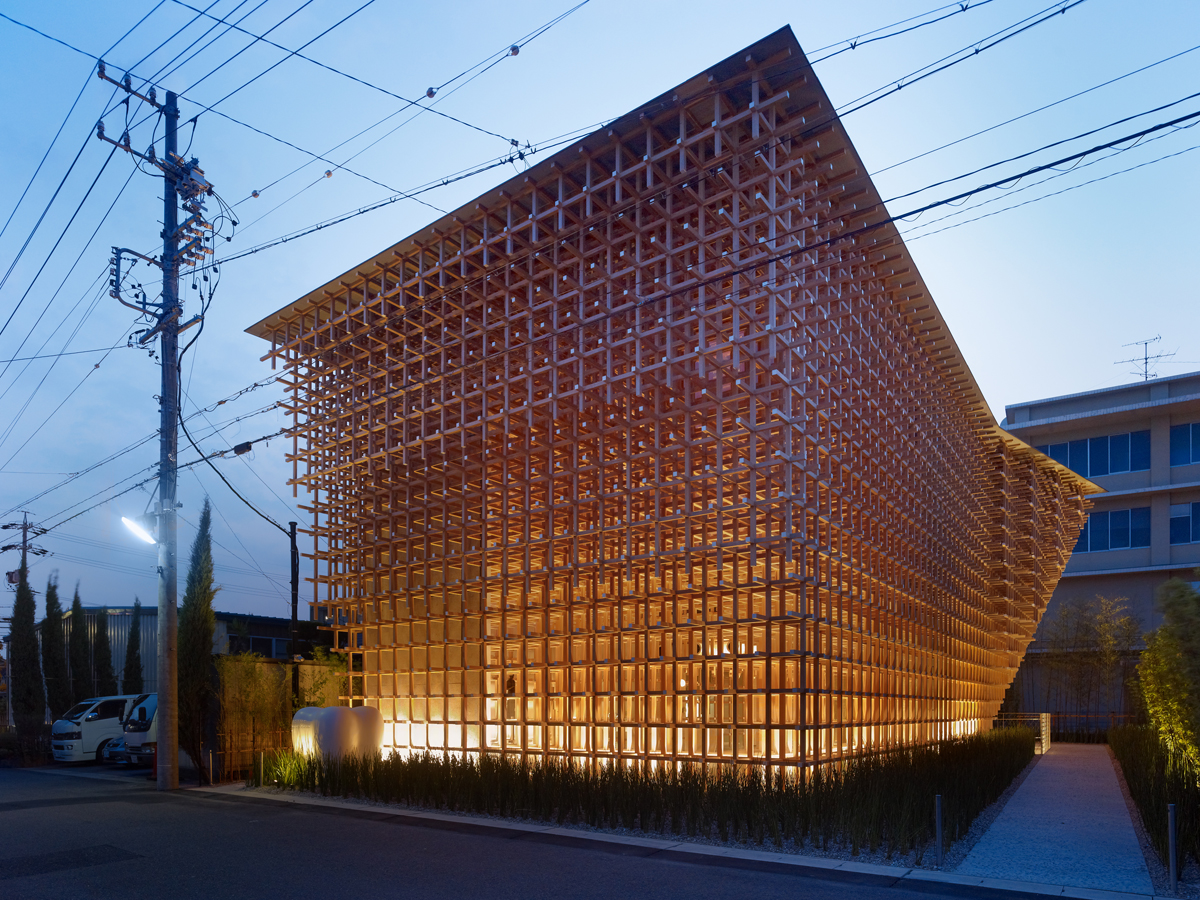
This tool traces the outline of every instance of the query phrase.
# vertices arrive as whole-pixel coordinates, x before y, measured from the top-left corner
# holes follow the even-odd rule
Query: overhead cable
[[[1200,45],[1195,45],[1189,48],[1072,94],[1059,100],[1052,102],[967,135],[874,171],[871,175],[876,176],[967,141],[1070,101],[1181,57],[1200,49]]]
[[[879,209],[886,213],[879,221],[853,228],[821,240],[757,258],[752,263],[728,268],[678,287],[664,290],[650,296],[638,298],[632,307],[606,312],[596,319],[564,328],[557,336],[594,328],[598,320],[613,318],[702,288],[726,281],[733,276],[754,271],[764,266],[862,237],[888,225],[899,223],[933,209],[950,205],[984,191],[996,189],[1022,178],[1078,160],[1102,151],[1200,118],[1200,110],[1029,169],[1021,173],[979,186],[896,215],[887,215],[882,202],[857,208],[854,218],[866,218]],[[338,410],[337,417],[351,414],[386,399],[471,370],[484,364],[483,359],[445,369],[427,378],[413,379],[395,387],[374,393],[366,403],[353,404]],[[531,339],[489,352],[487,362],[494,363],[496,359],[533,348],[535,341]],[[776,233],[776,240],[803,232],[811,226]],[[326,420],[310,420],[310,425],[315,423]]]
[[[299,51],[312,44],[312,40],[295,51],[239,27],[233,26],[239,31],[289,54],[288,58],[294,56],[376,91],[398,100],[410,106],[424,106],[417,101],[406,97],[305,55]],[[492,137],[500,139],[514,145],[520,143],[513,139],[473,124],[452,115],[436,110],[430,110],[436,115],[457,123]],[[194,10],[196,9],[182,0],[171,0],[179,5]],[[584,5],[589,0],[586,0],[563,15],[568,15]],[[224,23],[225,19],[217,19]]]

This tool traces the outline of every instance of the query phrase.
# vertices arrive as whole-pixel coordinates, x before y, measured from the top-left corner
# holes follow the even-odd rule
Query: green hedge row
[[[815,768],[807,778],[751,766],[684,764],[674,768],[644,764],[586,767],[553,757],[532,761],[497,755],[319,758],[286,753],[265,762],[265,772],[256,770],[249,783],[428,808],[547,821],[758,843],[847,847],[853,852],[882,850],[890,857],[914,852],[919,862],[933,842],[935,794],[943,795],[944,835],[947,845],[966,833],[975,817],[999,796],[1033,757],[1035,737],[1029,729],[1014,728],[851,760],[843,765]]]

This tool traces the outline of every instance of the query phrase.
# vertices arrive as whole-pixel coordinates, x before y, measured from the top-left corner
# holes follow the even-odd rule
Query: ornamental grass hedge
[[[1109,744],[1120,765],[1132,798],[1139,811],[1148,835],[1161,860],[1167,865],[1168,841],[1168,804],[1176,804],[1177,835],[1177,858],[1181,871],[1189,857],[1200,864],[1200,774],[1186,751],[1170,749],[1152,725],[1117,727],[1109,730]]]
[[[795,847],[839,848],[904,856],[913,853],[918,863],[933,844],[935,794],[943,797],[944,838],[947,846],[965,834],[976,816],[999,797],[1033,757],[1035,736],[1028,728],[1005,728],[974,736],[852,759],[842,764],[816,767],[805,777],[760,767],[685,763],[673,768],[644,763],[585,765],[552,757],[524,759],[510,755],[381,755],[333,759],[281,753],[257,766],[248,783],[432,809],[708,839]]]

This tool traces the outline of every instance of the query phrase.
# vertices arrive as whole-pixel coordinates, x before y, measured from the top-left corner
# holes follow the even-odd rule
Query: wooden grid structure
[[[791,29],[784,29],[640,108],[252,327],[285,366],[296,428],[295,483],[312,494],[314,610],[352,654],[349,702],[379,706],[387,724],[387,743],[399,749],[565,754],[584,759],[707,760],[801,766],[989,727],[1081,529],[1093,486],[998,428]]]

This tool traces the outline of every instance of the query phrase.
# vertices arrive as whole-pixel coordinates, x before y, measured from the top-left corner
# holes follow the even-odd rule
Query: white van
[[[54,760],[64,762],[75,762],[89,760],[101,761],[105,744],[122,737],[124,720],[137,701],[147,695],[123,695],[89,699],[77,704],[52,725],[52,749]]]
[[[156,717],[157,697],[156,693],[141,696],[131,709],[124,723],[126,750],[125,756],[134,765],[150,765],[154,763],[157,738]]]

